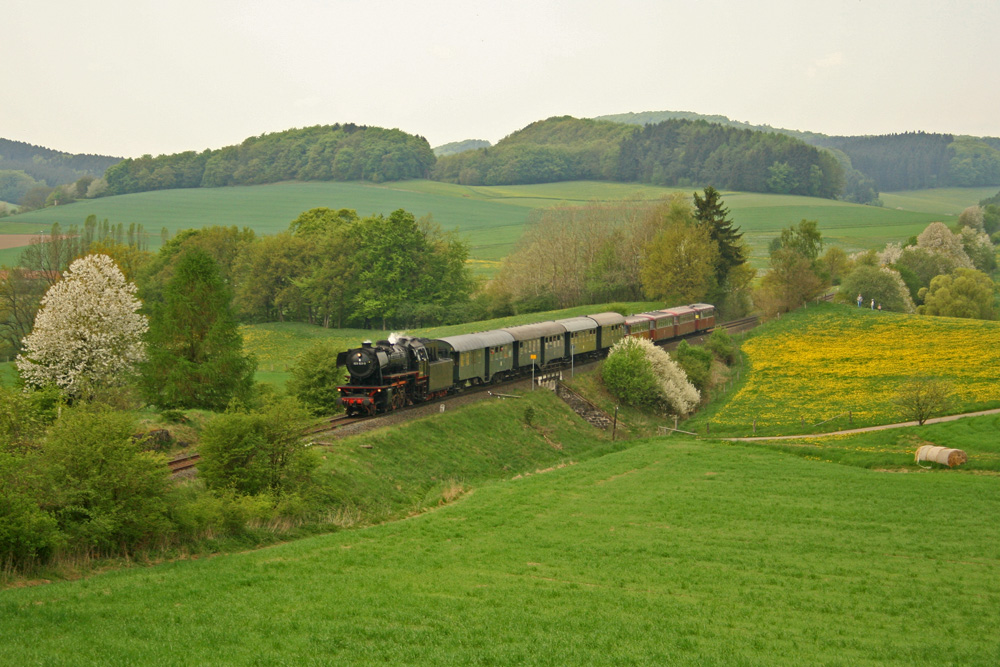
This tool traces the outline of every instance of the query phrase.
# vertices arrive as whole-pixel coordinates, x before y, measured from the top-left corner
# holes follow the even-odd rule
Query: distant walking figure
[[[862,306],[863,298],[860,292],[857,298],[857,304],[859,308]]]
[[[878,305],[878,311],[881,312],[882,310],[882,305],[880,302]]]
[[[875,302],[874,297],[871,301],[871,309],[874,310],[875,308]]]

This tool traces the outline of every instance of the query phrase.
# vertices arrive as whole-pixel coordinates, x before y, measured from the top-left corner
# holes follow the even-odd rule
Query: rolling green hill
[[[248,226],[265,235],[284,230],[300,212],[314,207],[353,208],[360,214],[387,213],[402,207],[420,217],[429,213],[446,229],[455,229],[470,245],[472,262],[481,273],[492,274],[499,260],[509,253],[523,232],[530,210],[562,204],[580,204],[595,200],[616,200],[635,197],[656,198],[675,192],[692,193],[696,187],[677,189],[634,184],[583,181],[517,186],[464,186],[425,180],[413,180],[390,184],[295,182],[257,186],[159,191],[81,201],[68,205],[34,211],[4,219],[2,233],[31,233],[48,228],[53,223],[81,225],[88,215],[117,222],[142,224],[150,237],[150,248],[159,247],[161,227],[171,231],[209,225]],[[887,206],[879,208],[817,198],[724,191],[723,197],[751,245],[756,266],[763,266],[767,244],[780,230],[804,218],[818,220],[825,239],[851,252],[879,246],[917,234],[931,221],[946,220],[995,192],[995,187],[920,191],[888,195]],[[20,251],[0,251],[0,262],[14,263]]]

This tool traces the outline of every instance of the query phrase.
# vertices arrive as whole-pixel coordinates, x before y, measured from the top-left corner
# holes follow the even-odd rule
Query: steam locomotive
[[[645,337],[659,343],[714,328],[716,315],[714,305],[698,303],[628,316],[610,312],[435,339],[395,336],[377,342],[365,341],[362,347],[338,354],[337,365],[347,367],[349,382],[339,388],[342,403],[348,415],[372,415],[451,394],[470,386],[492,383],[564,366],[572,362],[604,356],[617,341],[626,336]]]

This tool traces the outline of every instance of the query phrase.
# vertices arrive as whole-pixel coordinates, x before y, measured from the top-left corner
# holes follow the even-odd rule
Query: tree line
[[[468,247],[453,234],[443,232],[430,216],[419,220],[404,210],[361,218],[354,210],[318,208],[304,212],[281,234],[259,237],[249,228],[215,227],[183,231],[170,238],[163,233],[164,246],[155,255],[146,251],[147,237],[141,226],[111,225],[91,215],[81,228],[53,226],[49,233],[34,240],[22,253],[18,267],[4,268],[0,278],[0,341],[8,357],[17,352],[32,323],[43,293],[77,257],[100,251],[112,257],[129,280],[137,282],[143,302],[158,302],[178,258],[193,247],[205,251],[217,265],[221,278],[231,291],[235,317],[247,322],[300,321],[327,327],[404,327],[459,322],[479,314],[469,299],[476,286],[466,265]]]
[[[220,149],[127,159],[108,169],[104,176],[108,186],[105,194],[112,195],[161,189],[263,184],[289,180],[333,180],[340,181],[363,180],[378,182],[427,177],[436,159],[426,139],[397,130],[347,124],[316,126],[251,137],[240,144]]]
[[[492,315],[553,309],[593,303],[649,299],[672,303],[708,301],[717,305],[728,316],[741,316],[749,306],[749,291],[754,272],[747,262],[750,254],[718,191],[710,187],[690,198],[680,195],[653,201],[637,199],[614,202],[594,202],[581,206],[561,206],[539,211],[513,253],[505,258],[497,277],[478,297],[488,302]]]

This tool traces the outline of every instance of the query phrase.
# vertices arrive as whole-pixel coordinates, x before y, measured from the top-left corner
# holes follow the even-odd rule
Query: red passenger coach
[[[625,319],[626,336],[652,339],[652,328],[656,320],[650,316],[640,314],[638,315],[629,315]]]
[[[711,330],[715,325],[716,316],[715,311],[715,307],[709,304],[699,303],[689,305],[695,311],[696,325],[696,331],[703,331]]]
[[[680,306],[671,308],[668,312],[674,315],[676,323],[676,336],[679,337],[692,333],[696,331],[696,312],[691,306]]]
[[[670,310],[646,312],[641,314],[654,320],[651,326],[651,339],[656,342],[673,338],[678,335],[676,330],[674,313]]]

